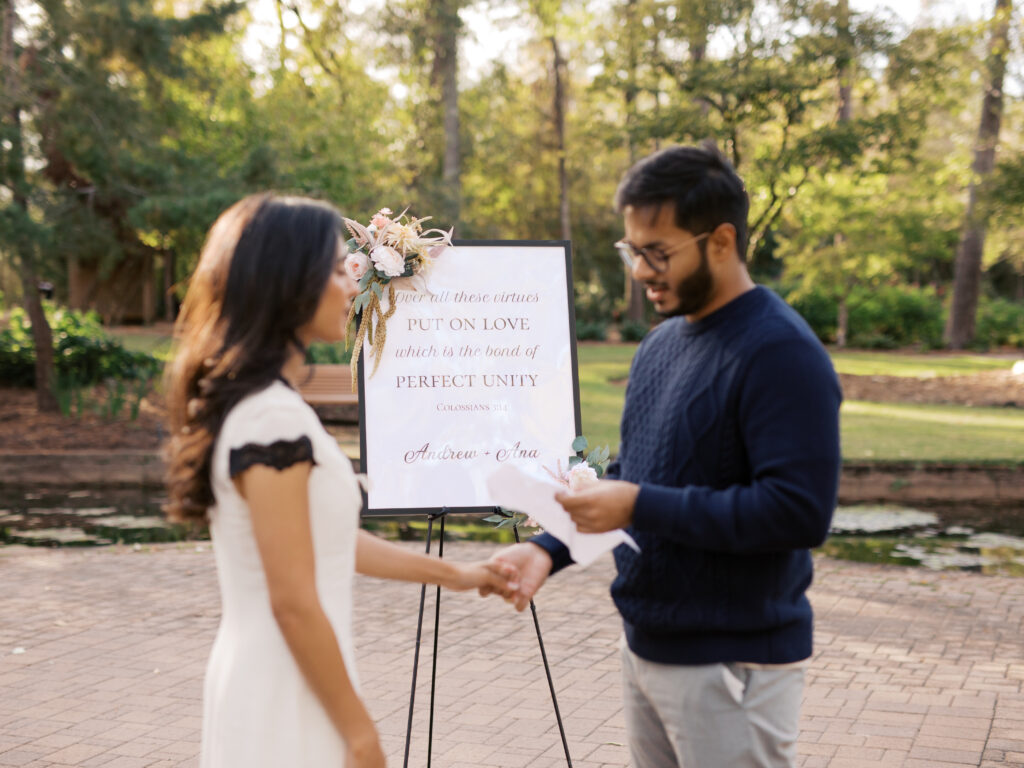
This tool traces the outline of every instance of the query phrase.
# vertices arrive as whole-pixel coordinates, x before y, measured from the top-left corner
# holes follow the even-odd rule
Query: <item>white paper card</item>
[[[505,465],[491,473],[487,479],[487,485],[490,495],[499,506],[526,513],[540,524],[545,530],[567,546],[574,561],[583,566],[588,565],[601,555],[624,543],[639,552],[639,548],[633,539],[622,529],[596,534],[584,534],[579,532],[568,514],[554,498],[555,493],[565,488],[552,481],[538,478],[515,466]]]

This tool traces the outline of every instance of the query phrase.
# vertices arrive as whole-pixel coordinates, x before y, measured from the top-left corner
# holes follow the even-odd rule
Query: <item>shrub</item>
[[[352,345],[346,346],[340,343],[334,343],[316,342],[311,344],[306,353],[306,362],[310,364],[349,364],[352,354]]]
[[[579,340],[586,340],[603,341],[607,339],[608,323],[603,321],[585,321],[576,323],[576,338]]]
[[[107,336],[96,314],[58,309],[47,303],[46,310],[54,341],[54,360],[59,381],[85,387],[108,379],[121,380],[127,379],[146,380],[155,376],[161,367],[161,362],[150,354],[126,350],[119,342]],[[17,308],[11,312],[7,328],[0,332],[0,384],[11,386],[33,386],[35,382],[35,351],[30,322],[24,310]]]
[[[889,349],[917,344],[927,347],[941,346],[943,327],[943,307],[933,288],[902,285],[887,285],[878,287],[858,287],[853,290],[848,300],[848,344],[853,347],[877,349]],[[821,289],[814,287],[786,293],[780,289],[789,304],[800,313],[823,342],[830,343],[836,340],[838,328],[838,302]]]
[[[838,323],[838,310],[837,303],[818,288],[798,291],[788,291],[780,286],[779,291],[790,305],[805,319],[819,339],[826,344],[835,341]]]
[[[649,330],[649,324],[643,321],[627,320],[620,325],[620,335],[623,342],[637,342],[642,340]]]
[[[978,310],[975,336],[977,344],[984,347],[995,346],[1009,346],[1024,348],[1024,302],[998,298],[981,301]]]
[[[942,345],[943,324],[943,307],[933,288],[902,285],[885,285],[874,288],[863,287],[855,289],[849,300],[849,344],[854,347],[873,348],[895,348],[917,344],[933,348]]]

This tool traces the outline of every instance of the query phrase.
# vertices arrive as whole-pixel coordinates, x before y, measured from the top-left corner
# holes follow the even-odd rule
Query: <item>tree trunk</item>
[[[27,186],[21,128],[21,93],[20,74],[14,48],[14,28],[18,21],[13,0],[0,0],[2,4],[3,32],[0,41],[0,58],[3,70],[3,113],[8,123],[7,138],[10,143],[5,176],[11,192],[13,205],[20,209],[26,221],[28,217]],[[54,392],[55,375],[52,333],[41,302],[33,255],[34,247],[30,234],[22,233],[14,249],[17,253],[25,308],[32,326],[32,332],[35,349],[35,384],[38,410],[56,412],[59,407]]]
[[[988,49],[987,70],[989,77],[983,99],[964,226],[956,255],[952,303],[945,335],[946,344],[953,349],[962,349],[974,338],[976,316],[980,289],[982,261],[986,230],[985,217],[978,203],[983,188],[994,167],[1003,109],[1003,84],[1007,61],[1009,24],[1012,11],[1012,0],[996,0],[992,33]]]
[[[566,137],[565,114],[566,103],[565,90],[565,61],[562,56],[557,38],[553,34],[549,38],[553,53],[554,99],[553,107],[558,157],[561,236],[563,240],[571,240],[571,230],[569,188],[566,159]]]
[[[275,2],[280,37],[278,51],[279,62],[278,63],[281,76],[285,71],[286,63],[288,55],[286,40],[287,31],[284,21],[284,10],[282,0],[278,0]]]
[[[631,167],[637,161],[635,141],[633,134],[637,115],[636,98],[639,88],[637,83],[638,75],[637,27],[636,10],[637,0],[628,0],[626,10],[627,37],[629,48],[627,53],[629,82],[624,93],[627,129],[626,134],[629,163]],[[644,294],[643,284],[633,278],[632,270],[625,268],[625,283],[626,317],[631,322],[643,322],[645,317]]]
[[[845,295],[839,298],[836,343],[837,348],[845,348],[848,340],[849,320],[849,309],[847,297]]]
[[[173,323],[176,319],[175,304],[175,297],[174,293],[176,253],[174,249],[163,249],[163,289],[164,311],[164,320],[169,323]]]
[[[837,115],[839,123],[846,123],[852,119],[853,60],[854,44],[850,23],[849,0],[839,0],[837,11],[837,50],[838,106]]]
[[[434,60],[432,72],[432,79],[435,85],[440,87],[441,97],[441,118],[444,134],[444,147],[442,171],[444,213],[450,227],[457,224],[461,211],[460,129],[458,91],[458,40],[460,25],[457,0],[433,0],[434,46]]]
[[[689,57],[691,65],[695,67],[700,65],[706,59],[708,30],[706,25],[703,29],[693,35],[689,41]],[[697,96],[693,100],[700,110],[702,116],[706,119],[710,112],[710,105],[706,99]]]

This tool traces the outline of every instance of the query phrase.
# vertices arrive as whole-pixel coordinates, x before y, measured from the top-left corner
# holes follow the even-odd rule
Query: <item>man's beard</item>
[[[714,280],[710,270],[706,249],[700,247],[701,261],[696,271],[681,281],[674,291],[678,302],[677,306],[665,312],[657,312],[664,318],[683,315],[689,315],[699,312],[710,302],[714,287]]]

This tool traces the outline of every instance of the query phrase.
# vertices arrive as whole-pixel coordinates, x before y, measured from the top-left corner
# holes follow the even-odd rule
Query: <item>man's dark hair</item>
[[[731,223],[736,231],[736,247],[741,261],[745,261],[748,234],[747,221],[749,201],[744,185],[731,164],[710,141],[698,146],[673,146],[657,152],[639,161],[628,170],[616,191],[615,206],[620,214],[626,206],[659,208],[670,201],[675,204],[675,222],[678,227],[696,235],[711,232],[722,223]]]

